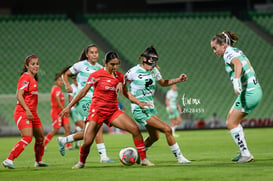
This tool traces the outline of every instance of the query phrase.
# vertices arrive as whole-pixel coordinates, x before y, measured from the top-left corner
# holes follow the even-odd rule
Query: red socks
[[[8,157],[8,159],[12,160],[12,161],[20,155],[23,151],[26,146],[32,141],[32,137],[28,136],[24,136],[20,141],[15,144]],[[44,146],[43,139],[39,140],[35,140],[34,150],[35,152],[35,158],[37,162],[41,161],[44,153]]]
[[[48,134],[47,135],[44,141],[44,146],[45,146],[50,142],[53,137],[52,135]]]
[[[44,154],[44,139],[39,139],[41,140],[35,140],[34,150],[35,152],[35,158],[36,162],[38,162],[42,161],[42,158]]]
[[[85,149],[82,148],[82,145],[80,148],[80,162],[84,164],[85,164],[87,156],[88,156],[90,151],[90,147]]]
[[[8,159],[13,160],[19,156],[23,151],[26,146],[30,143],[31,143],[32,139],[32,137],[28,136],[24,136],[20,141],[15,144],[10,153],[8,157]]]
[[[138,152],[141,159],[142,160],[146,158],[146,153],[145,146],[143,140],[134,140],[134,143],[136,147]]]

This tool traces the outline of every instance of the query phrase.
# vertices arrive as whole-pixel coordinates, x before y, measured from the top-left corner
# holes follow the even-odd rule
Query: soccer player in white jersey
[[[72,93],[73,90],[68,80],[68,76],[77,75],[78,88],[78,92],[84,87],[88,78],[90,74],[104,67],[97,62],[99,57],[99,53],[98,49],[96,45],[90,45],[83,49],[83,50],[78,61],[69,68],[63,75],[64,82],[67,93]],[[94,89],[92,87],[85,96],[77,103],[76,107],[78,111],[82,116],[85,122],[88,115],[89,106],[90,106],[92,99]],[[105,163],[110,162],[114,162],[107,155],[105,145],[103,139],[103,127],[101,127],[97,134],[95,139],[97,146],[98,151],[101,157],[100,162]],[[78,132],[78,133],[70,135],[64,138],[60,137],[59,136],[58,141],[60,148],[60,152],[63,156],[65,153],[64,145],[67,143],[83,139],[83,132]]]
[[[256,76],[255,72],[248,59],[242,51],[237,48],[233,47],[234,43],[238,40],[238,35],[229,31],[224,31],[224,32],[217,34],[212,38],[211,42],[211,46],[215,54],[220,57],[224,57],[225,68],[233,85],[234,91],[237,96],[235,101],[228,114],[226,124],[235,142],[240,150],[239,154],[232,159],[232,161],[236,161],[238,163],[246,163],[252,161],[254,158],[248,149],[244,134],[243,128],[240,123],[243,118],[253,111],[256,106],[258,105],[262,98],[262,90]]]
[[[171,124],[172,132],[174,137],[178,137],[180,136],[175,133],[176,128],[181,122],[182,120],[180,115],[182,111],[182,110],[177,98],[178,98],[177,85],[175,84],[173,84],[168,92],[167,92],[165,101],[166,105],[166,110],[169,118],[171,122]]]
[[[172,134],[172,130],[168,124],[162,121],[158,118],[158,114],[154,104],[154,94],[156,86],[156,82],[163,87],[172,85],[177,83],[182,82],[187,80],[187,74],[181,74],[178,78],[166,80],[163,79],[157,67],[158,57],[157,52],[153,46],[150,46],[140,55],[139,59],[141,63],[133,67],[125,74],[126,80],[129,84],[129,89],[132,94],[141,102],[146,102],[152,106],[143,109],[136,104],[132,103],[131,108],[134,118],[137,122],[147,129],[149,136],[145,140],[145,144],[146,150],[155,142],[159,139],[159,131],[163,132],[165,135],[170,149],[177,159],[178,163],[183,164],[188,164],[191,162],[184,157],[179,147]]]

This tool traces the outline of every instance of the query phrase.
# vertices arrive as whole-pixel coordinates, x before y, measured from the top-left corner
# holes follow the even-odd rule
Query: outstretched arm
[[[187,75],[185,74],[181,74],[178,78],[165,80],[163,78],[158,81],[159,85],[161,85],[163,87],[169,86],[177,83],[186,81],[187,79]]]
[[[91,87],[93,85],[86,84],[80,91],[72,100],[63,110],[60,114],[59,116],[62,117],[64,115],[68,116],[70,112],[71,107],[72,107],[84,97],[87,93]]]

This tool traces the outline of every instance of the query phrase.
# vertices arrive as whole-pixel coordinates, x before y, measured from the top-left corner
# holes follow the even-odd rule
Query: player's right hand
[[[34,118],[32,112],[29,110],[27,110],[26,113],[27,118],[29,121],[33,121]]]
[[[65,116],[69,117],[70,115],[70,109],[71,108],[67,107],[63,109],[59,115],[60,118],[64,116]]]

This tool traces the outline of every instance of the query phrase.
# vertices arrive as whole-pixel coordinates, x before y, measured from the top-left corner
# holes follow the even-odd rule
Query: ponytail
[[[238,40],[238,34],[236,33],[232,33],[229,31],[222,31],[224,32],[215,35],[212,39],[212,41],[216,41],[219,45],[220,44],[224,43],[230,46],[233,46]]]

